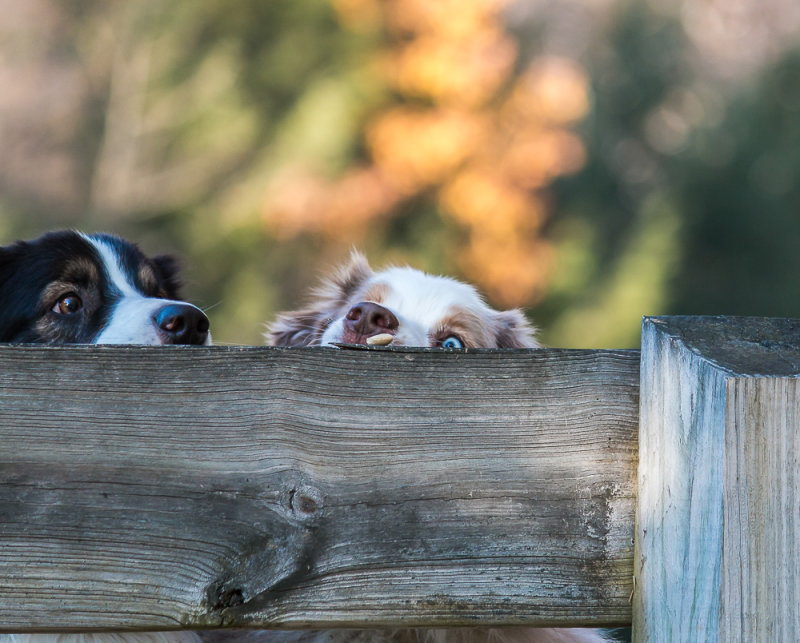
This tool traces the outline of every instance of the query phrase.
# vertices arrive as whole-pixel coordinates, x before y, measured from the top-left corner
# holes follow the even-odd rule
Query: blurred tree
[[[118,232],[139,239],[148,251],[176,251],[187,259],[187,295],[210,309],[217,341],[259,343],[262,324],[281,308],[293,306],[320,270],[342,259],[352,244],[366,249],[375,262],[405,262],[475,281],[496,305],[536,305],[533,317],[543,328],[546,343],[568,346],[636,346],[641,314],[717,312],[798,315],[798,125],[800,54],[786,52],[800,31],[793,0],[639,3],[623,0],[547,4],[513,0],[316,0],[173,3],[30,0],[6,0],[0,35],[0,236],[5,240],[64,225]]]
[[[329,178],[316,157],[287,168],[272,186],[265,210],[265,220],[276,235],[288,239],[304,233],[364,243],[378,231],[374,225],[388,218],[409,216],[409,206],[427,213],[427,221],[438,215],[450,236],[439,239],[444,261],[424,256],[421,264],[436,269],[452,267],[483,288],[500,305],[525,305],[539,298],[545,289],[551,252],[540,231],[549,209],[540,191],[556,177],[577,170],[584,162],[583,144],[567,127],[585,115],[588,108],[586,76],[578,65],[564,58],[538,57],[531,62],[519,61],[517,42],[505,27],[503,11],[508,3],[498,0],[450,0],[432,3],[423,0],[335,2],[343,23],[361,30],[367,26],[358,16],[370,16],[369,26],[380,31],[382,44],[373,59],[392,91],[385,104],[370,116],[365,126],[364,159],[341,174]],[[382,246],[398,244],[383,234]],[[396,226],[383,229],[396,234]]]
[[[555,241],[557,264],[548,294],[537,311],[545,329],[545,339],[554,345],[609,346],[638,346],[641,314],[732,314],[800,316],[800,291],[796,279],[800,266],[797,243],[800,238],[800,192],[796,189],[799,167],[797,114],[800,109],[798,53],[788,52],[763,71],[763,76],[736,82],[716,77],[700,65],[681,25],[670,15],[656,14],[642,6],[628,7],[610,32],[603,56],[586,60],[594,100],[592,114],[580,131],[587,146],[588,163],[579,174],[556,183],[558,209],[548,232]]]
[[[685,218],[684,257],[673,283],[671,309],[684,313],[763,315],[800,318],[800,140],[800,51],[795,51],[766,72],[754,85],[731,102],[718,127],[693,139],[682,156],[675,159],[671,170],[680,179],[678,202]]]
[[[165,4],[149,0],[133,3],[109,3],[91,0],[65,5],[49,0],[8,0],[10,21],[0,28],[0,74],[11,81],[0,99],[5,161],[0,161],[0,204],[6,237],[32,235],[53,225],[101,228],[132,236],[156,251],[173,250],[188,258],[190,297],[212,307],[212,321],[219,340],[258,342],[262,324],[277,306],[276,301],[297,290],[292,259],[316,256],[314,245],[275,244],[259,217],[269,177],[300,154],[339,167],[348,164],[360,115],[380,92],[362,63],[371,38],[344,32],[326,0],[298,0],[276,3],[242,0],[233,11],[228,3],[211,0],[197,3]]]
[[[557,264],[549,292],[537,311],[545,332],[545,341],[554,345],[596,347],[637,345],[641,315],[669,312],[668,286],[681,257],[681,215],[671,199],[673,185],[661,152],[651,143],[652,120],[678,86],[692,81],[688,44],[678,23],[639,4],[623,4],[607,32],[598,56],[593,50],[585,61],[592,83],[593,111],[579,130],[587,147],[587,164],[579,173],[556,183],[555,192],[558,208],[549,232],[556,245]]]

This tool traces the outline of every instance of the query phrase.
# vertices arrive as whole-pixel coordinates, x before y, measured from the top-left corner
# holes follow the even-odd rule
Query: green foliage
[[[553,287],[539,309],[547,340],[557,345],[637,347],[642,314],[727,314],[800,316],[800,254],[796,251],[800,237],[800,133],[798,83],[800,79],[800,57],[794,52],[747,86],[730,86],[705,76],[690,64],[691,48],[672,21],[635,8],[628,12],[612,35],[610,53],[587,62],[594,85],[594,109],[582,132],[590,153],[584,170],[556,185],[559,206],[551,231],[558,244],[558,268]],[[672,131],[659,131],[668,128],[667,118],[675,119]],[[586,272],[576,277],[576,265]]]
[[[363,127],[369,115],[393,99],[373,65],[385,33],[343,29],[327,0],[105,3],[98,0],[64,4],[46,2],[15,31],[0,28],[0,69],[16,79],[3,112],[4,159],[0,160],[0,236],[5,241],[64,226],[109,230],[138,239],[147,251],[175,252],[184,258],[187,296],[210,309],[215,338],[220,342],[261,343],[262,325],[281,309],[297,305],[321,270],[341,260],[354,242],[366,250],[375,264],[407,261],[434,272],[454,272],[458,260],[442,251],[445,239],[464,232],[440,216],[430,194],[400,205],[394,216],[373,222],[357,239],[332,241],[309,235],[278,239],[262,218],[263,201],[283,172],[299,166],[333,179],[363,158]],[[642,314],[707,313],[800,316],[800,52],[789,52],[759,75],[726,82],[702,66],[677,17],[641,3],[618,2],[609,8],[607,32],[587,43],[582,60],[592,84],[592,110],[578,130],[588,152],[583,170],[557,183],[549,196],[552,211],[545,232],[557,250],[549,290],[531,313],[549,344],[571,346],[636,346]],[[525,59],[538,55],[544,27],[535,21],[516,30]]]
[[[731,103],[726,117],[704,143],[689,150],[682,165],[672,169],[680,178],[680,206],[686,221],[684,257],[673,288],[672,309],[682,312],[800,317],[800,137],[800,52],[794,52],[763,76],[744,94]],[[708,158],[707,150],[716,148],[725,151]]]

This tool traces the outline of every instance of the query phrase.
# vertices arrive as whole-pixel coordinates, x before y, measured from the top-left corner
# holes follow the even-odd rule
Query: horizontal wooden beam
[[[603,625],[630,622],[640,354],[634,351],[492,351],[285,349],[246,347],[45,347],[0,345],[0,630],[128,629],[151,630],[221,626],[294,627],[509,624],[552,625]]]

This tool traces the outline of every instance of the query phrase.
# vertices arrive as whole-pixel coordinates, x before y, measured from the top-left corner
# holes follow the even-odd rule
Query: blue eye
[[[441,342],[441,346],[444,348],[463,348],[463,343],[458,337],[454,336],[449,336]]]

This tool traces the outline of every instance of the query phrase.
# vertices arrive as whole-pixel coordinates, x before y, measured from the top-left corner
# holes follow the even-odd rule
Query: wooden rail
[[[645,318],[641,359],[637,351],[475,351],[134,347],[0,347],[0,631],[262,627],[526,625],[599,626],[634,622],[634,641],[800,641],[800,321],[735,318]]]
[[[294,627],[506,624],[599,625],[630,622],[636,473],[639,353],[631,351],[442,351],[398,349],[343,350],[327,349],[1,346],[0,353],[0,625],[2,631],[202,628],[219,626]]]

